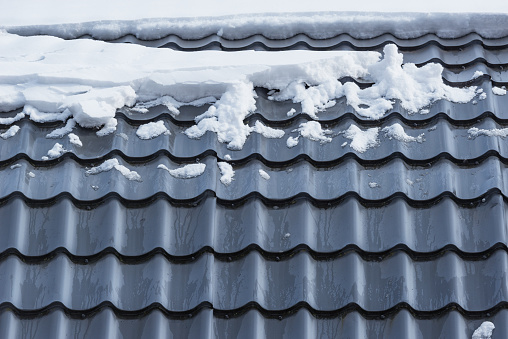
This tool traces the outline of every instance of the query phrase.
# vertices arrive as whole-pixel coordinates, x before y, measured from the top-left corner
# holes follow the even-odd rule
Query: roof
[[[0,114],[2,134],[15,124],[20,128],[0,141],[0,338],[120,337],[124,338],[187,337],[275,338],[323,337],[468,338],[485,320],[496,324],[492,339],[508,337],[506,190],[508,101],[502,87],[508,85],[508,36],[491,38],[474,32],[452,39],[427,34],[409,39],[386,34],[363,39],[342,35],[319,39],[302,34],[282,40],[251,36],[235,40],[218,35],[193,40],[174,36],[153,41],[126,36],[117,41],[185,51],[216,49],[300,50],[307,49],[387,52],[386,46],[395,43],[407,63],[415,63],[418,69],[435,62],[443,67],[443,83],[470,97],[462,102],[440,99],[415,111],[399,99],[377,119],[366,116],[360,103],[355,110],[350,97],[328,98],[320,111],[308,111],[298,99],[277,100],[278,92],[253,81],[255,108],[238,119],[251,129],[240,148],[232,149],[234,138],[220,141],[220,126],[206,129],[198,139],[187,131],[206,119],[210,107],[226,110],[228,95],[243,103],[246,99],[229,87],[221,97],[193,105],[167,99],[150,104],[134,105],[124,83],[105,83],[98,71],[78,85],[88,94],[106,84],[127,94],[114,100],[93,97],[114,109],[114,130],[98,137],[97,129],[82,125],[93,120],[83,106],[78,111],[74,100],[50,119],[41,110],[61,100],[50,80],[59,73],[25,74],[28,63],[52,59],[50,53],[40,59],[10,59],[11,65],[26,65],[0,76],[4,90],[23,94],[23,99],[9,102],[0,96],[0,107],[12,107]],[[202,93],[175,80],[176,87],[132,87],[147,97],[154,88],[176,95],[204,97],[218,88],[206,86]],[[378,88],[371,78],[343,76],[338,87],[354,84],[360,89]],[[161,121],[164,129],[149,131],[148,140],[140,140],[139,127]],[[42,87],[48,81],[47,97],[30,100],[33,81]],[[280,69],[295,71],[299,66],[275,65],[262,75],[280,77]],[[375,131],[374,142],[355,139],[353,125],[363,133]],[[206,164],[204,171],[170,171],[195,163]],[[223,162],[235,169],[231,184],[226,184]],[[68,83],[67,97],[83,95]],[[72,131],[83,146],[79,147],[65,136]],[[307,123],[318,121],[319,131],[303,129]],[[56,139],[47,135],[67,125],[71,130],[62,130]],[[258,75],[237,69],[250,80]],[[282,130],[285,137],[269,135]],[[297,145],[291,146],[287,137],[293,137]],[[57,141],[66,152],[53,147]],[[305,89],[319,86],[309,82]],[[206,70],[198,75],[208,79]]]

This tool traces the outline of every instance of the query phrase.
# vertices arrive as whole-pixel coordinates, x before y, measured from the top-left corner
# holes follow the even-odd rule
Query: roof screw
[[[229,315],[227,313],[225,316],[226,319],[229,319]]]
[[[385,315],[381,315],[380,317],[381,319],[385,319]]]
[[[232,261],[232,259],[229,255],[228,260],[228,261]]]
[[[490,317],[491,315],[489,311],[487,314],[486,312],[487,317]]]
[[[193,257],[192,255],[191,260],[194,261],[195,259],[194,255]]]
[[[81,314],[81,318],[85,319],[83,318],[85,318],[85,314],[83,313]]]
[[[278,256],[277,255],[275,259],[277,260],[275,261],[280,261],[280,257]]]
[[[189,313],[188,316],[188,318],[192,318],[192,313]]]
[[[84,262],[87,263],[88,263],[88,259],[84,259]]]
[[[282,316],[280,314],[278,317],[278,320],[282,320]]]
[[[487,259],[487,255],[483,255],[482,257],[483,259]]]

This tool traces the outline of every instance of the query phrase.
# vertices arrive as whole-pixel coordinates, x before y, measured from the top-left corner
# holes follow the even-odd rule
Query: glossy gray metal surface
[[[337,205],[326,208],[315,207],[309,200],[301,199],[288,206],[265,205],[261,200],[254,198],[235,208],[225,206],[217,202],[217,198],[209,197],[191,206],[174,206],[162,197],[149,204],[136,207],[124,205],[118,198],[109,199],[92,208],[85,206],[75,206],[69,198],[64,198],[47,207],[28,206],[20,197],[12,199],[0,207],[0,253],[14,248],[25,256],[42,256],[62,247],[75,256],[92,256],[110,247],[125,256],[139,256],[159,248],[174,256],[185,256],[192,255],[207,247],[218,253],[234,253],[244,250],[252,244],[272,253],[287,252],[300,245],[306,245],[309,249],[319,253],[333,253],[354,245],[366,252],[378,253],[389,250],[398,245],[405,245],[411,251],[425,253],[437,251],[451,245],[464,252],[473,253],[487,251],[497,243],[506,244],[508,235],[504,219],[508,206],[500,194],[493,194],[470,205],[459,205],[449,198],[418,208],[412,207],[401,197],[381,206],[363,206],[356,198],[349,198]]]

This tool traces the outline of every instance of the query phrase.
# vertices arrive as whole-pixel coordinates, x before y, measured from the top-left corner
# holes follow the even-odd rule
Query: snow
[[[485,74],[481,71],[478,71],[478,70],[474,72],[471,79],[475,79],[480,77],[484,75]]]
[[[99,131],[96,132],[96,135],[100,137],[108,135],[114,133],[116,130],[117,123],[117,119],[113,118],[110,118]]]
[[[11,170],[14,169],[23,167],[19,164],[13,164],[15,165],[11,165],[10,168]]]
[[[296,112],[297,111],[293,108],[289,110],[286,114],[288,117],[292,117]]]
[[[16,125],[12,125],[8,130],[3,133],[0,134],[0,137],[5,140],[6,139],[10,138],[14,136],[19,132],[20,128],[20,127]]]
[[[24,106],[23,112],[30,117],[31,120],[37,122],[41,123],[59,121],[65,121],[71,116],[71,112],[69,110],[65,110],[61,113],[55,113],[41,112],[36,108],[28,104]]]
[[[220,181],[226,186],[230,185],[233,180],[235,173],[232,166],[226,162],[218,162],[217,164],[221,173],[221,176]]]
[[[335,2],[324,0],[308,2],[297,2],[286,0],[275,1],[264,0],[240,3],[229,0],[212,3],[201,0],[189,0],[184,7],[174,0],[162,4],[153,0],[127,4],[118,0],[108,2],[92,0],[85,3],[53,0],[42,3],[31,0],[20,0],[2,8],[0,23],[10,32],[18,32],[27,35],[55,35],[66,38],[74,38],[87,34],[99,39],[115,39],[130,33],[142,39],[151,40],[174,34],[184,39],[199,39],[215,34],[226,39],[239,39],[259,34],[271,39],[286,39],[302,32],[313,38],[329,38],[344,33],[360,39],[371,38],[385,32],[404,39],[415,38],[432,32],[443,38],[456,38],[475,32],[485,37],[494,38],[506,35],[508,25],[506,16],[500,13],[508,13],[508,6],[503,2],[492,0],[480,1],[466,0],[459,3],[434,0],[422,2],[393,1],[380,3],[373,0],[358,2]],[[379,13],[375,12],[401,12],[397,13]],[[490,11],[497,14],[483,14]],[[373,12],[365,12],[366,7]]]
[[[252,83],[240,82],[230,86],[221,98],[203,114],[196,118],[197,124],[187,129],[184,133],[191,138],[199,138],[208,131],[217,132],[217,137],[220,142],[227,143],[228,148],[234,150],[238,150],[242,149],[247,137],[253,129],[242,122],[248,114],[255,110],[255,95]]]
[[[93,175],[98,174],[103,172],[107,172],[113,169],[115,169],[121,173],[126,178],[131,181],[141,181],[141,176],[135,171],[131,171],[126,166],[120,165],[117,159],[113,158],[105,161],[105,162],[98,166],[93,167],[85,172],[88,175]]]
[[[472,336],[472,339],[491,339],[492,333],[495,328],[494,324],[492,322],[486,321],[485,321],[475,330]]]
[[[292,136],[288,137],[286,144],[288,148],[291,148],[297,146],[299,141],[299,136],[295,137],[290,137]]]
[[[9,125],[22,119],[26,116],[25,115],[23,112],[19,112],[21,113],[17,113],[14,117],[2,118],[0,118],[0,124],[5,125]]]
[[[369,182],[368,184],[370,188],[380,188],[380,185],[378,183],[374,182]]]
[[[323,130],[320,123],[316,121],[307,121],[309,122],[302,123],[297,130],[301,136],[313,141],[318,141],[322,144],[327,143],[332,141],[333,138],[325,136],[332,133],[332,131],[327,129]]]
[[[200,176],[204,173],[207,164],[197,163],[195,164],[189,164],[179,168],[170,170],[172,169],[167,168],[164,164],[159,164],[156,168],[161,169],[168,171],[170,175],[176,178],[184,179],[188,179]]]
[[[65,126],[61,128],[53,130],[52,132],[46,135],[46,138],[54,138],[52,139],[60,138],[72,132],[76,125],[76,121],[73,119],[68,119]]]
[[[481,135],[492,137],[500,137],[504,138],[508,136],[508,128],[498,129],[479,129],[475,127],[468,129],[469,138],[473,138],[477,137]]]
[[[350,125],[348,129],[344,131],[344,137],[351,140],[350,145],[351,148],[360,153],[364,153],[366,151],[370,148],[379,146],[379,142],[378,138],[379,128],[371,128],[365,131],[361,130],[361,129],[354,125]]]
[[[62,147],[64,146],[59,143],[55,143],[55,144],[52,149],[51,149],[47,152],[47,156],[43,156],[42,159],[42,160],[46,161],[51,159],[55,159],[59,157],[65,153],[65,152],[69,152],[67,150]]]
[[[507,91],[504,87],[503,85],[503,88],[497,87],[493,87],[492,90],[493,94],[501,96],[506,95]]]
[[[244,119],[256,110],[254,87],[278,90],[268,97],[273,100],[290,100],[301,105],[302,112],[317,120],[319,111],[335,105],[337,98],[344,97],[360,116],[376,120],[393,108],[394,100],[399,100],[403,108],[410,112],[416,112],[438,100],[444,99],[454,102],[469,102],[475,95],[476,87],[453,88],[442,83],[442,65],[431,63],[419,68],[412,64],[403,64],[403,58],[395,45],[384,46],[383,55],[376,52],[349,52],[289,51],[275,52],[253,51],[231,52],[209,51],[188,53],[165,49],[157,49],[129,44],[111,44],[86,39],[66,41],[58,38],[46,36],[22,37],[0,32],[0,84],[16,99],[0,101],[0,110],[5,111],[15,106],[24,107],[23,114],[0,123],[11,123],[28,115],[32,120],[42,122],[71,119],[83,128],[104,127],[96,133],[100,137],[115,132],[117,123],[115,116],[117,109],[127,106],[138,112],[144,112],[155,105],[165,105],[173,115],[179,114],[178,108],[185,103],[196,106],[216,102],[196,119],[196,124],[185,131],[186,136],[197,139],[209,131],[215,133],[219,141],[227,144],[229,149],[240,150],[252,132],[260,133],[266,137],[283,137],[283,131],[270,128],[258,122],[252,127],[243,123]],[[372,86],[361,90],[354,82],[341,83],[338,79],[349,77],[373,82]],[[312,128],[307,135],[313,140],[324,142],[332,140]],[[60,130],[52,137],[61,137],[70,131]],[[305,127],[299,132],[303,136],[308,131]]]
[[[258,170],[259,174],[263,179],[268,180],[270,179],[270,175],[265,171],[261,169]]]
[[[27,173],[30,178],[35,178],[35,174],[34,173],[30,171],[30,172]]]
[[[424,140],[424,133],[421,134],[416,137],[410,136],[409,135],[405,133],[404,129],[399,123],[395,123],[395,124],[383,128],[381,132],[385,132],[385,137],[387,137],[391,140],[392,139],[396,139],[396,140],[408,143],[411,142],[415,142],[422,143]]]
[[[147,140],[157,137],[163,134],[168,135],[170,134],[169,130],[165,127],[164,121],[161,120],[156,122],[152,122],[139,126],[136,132],[136,134],[140,139]]]
[[[281,138],[283,137],[285,133],[283,130],[271,128],[266,126],[259,121],[256,121],[255,125],[256,126],[252,127],[252,131],[258,133],[262,135],[266,138],[270,138],[272,139],[277,138]]]
[[[228,154],[227,153],[224,157],[225,160],[227,161],[231,161],[232,159],[232,157]]]
[[[82,147],[83,145],[80,139],[76,134],[72,133],[71,132],[68,136],[70,143],[78,147]]]
[[[216,102],[216,98],[212,96],[202,98],[186,103],[178,101],[173,98],[169,96],[162,96],[162,97],[152,100],[144,102],[140,102],[136,104],[133,110],[137,111],[141,113],[145,113],[149,110],[147,109],[161,105],[166,107],[174,117],[180,114],[179,108],[184,105],[189,105],[199,107],[207,104]]]

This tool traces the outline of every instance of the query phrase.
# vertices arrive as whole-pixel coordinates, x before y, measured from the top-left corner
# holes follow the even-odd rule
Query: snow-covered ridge
[[[107,40],[117,39],[126,35],[133,35],[142,40],[152,40],[174,35],[184,39],[199,39],[212,35],[217,35],[225,39],[242,39],[258,34],[271,39],[286,39],[299,34],[304,34],[314,39],[326,39],[342,34],[348,34],[355,38],[366,39],[378,36],[379,32],[391,34],[398,38],[407,39],[420,37],[430,33],[442,38],[456,38],[472,33],[477,33],[486,38],[497,38],[508,36],[508,14],[451,13],[392,13],[360,12],[315,12],[313,13],[275,13],[238,15],[217,17],[169,18],[86,22],[67,24],[22,26],[0,26],[8,32],[23,35],[51,35],[67,39],[71,39],[87,35],[96,39]]]
[[[96,132],[99,137],[116,131],[117,122],[114,117],[117,109],[128,106],[141,113],[152,105],[165,104],[173,115],[179,115],[179,107],[185,103],[197,106],[216,101],[204,113],[196,117],[196,124],[184,132],[191,138],[199,138],[209,131],[216,133],[219,141],[226,143],[230,149],[241,149],[250,133],[258,133],[268,138],[280,138],[285,135],[283,131],[267,127],[258,121],[254,126],[244,125],[244,118],[256,111],[255,86],[271,90],[269,99],[279,101],[290,100],[301,105],[301,111],[318,120],[320,111],[335,105],[335,99],[344,97],[360,116],[378,120],[399,100],[402,107],[413,114],[439,100],[467,103],[480,93],[475,87],[459,88],[444,85],[442,77],[443,67],[438,64],[428,64],[419,68],[410,63],[403,64],[403,56],[394,44],[385,46],[382,54],[375,52],[339,52],[294,51],[276,52],[253,51],[231,52],[207,51],[190,53],[125,44],[111,44],[90,40],[64,40],[53,37],[24,37],[0,32],[0,113],[23,107],[23,112],[13,117],[0,117],[0,123],[11,124],[25,116],[37,122],[66,121],[66,126],[48,134],[47,138],[60,138],[72,132],[76,125],[87,128],[102,128]],[[331,138],[317,125],[307,124],[300,126],[298,135],[322,142],[330,142]],[[153,123],[140,127],[137,135],[142,139],[150,139],[166,132],[164,123]],[[371,82],[372,86],[362,89],[354,82],[342,83],[338,80],[345,77]],[[291,137],[287,146],[296,145],[298,137]]]

